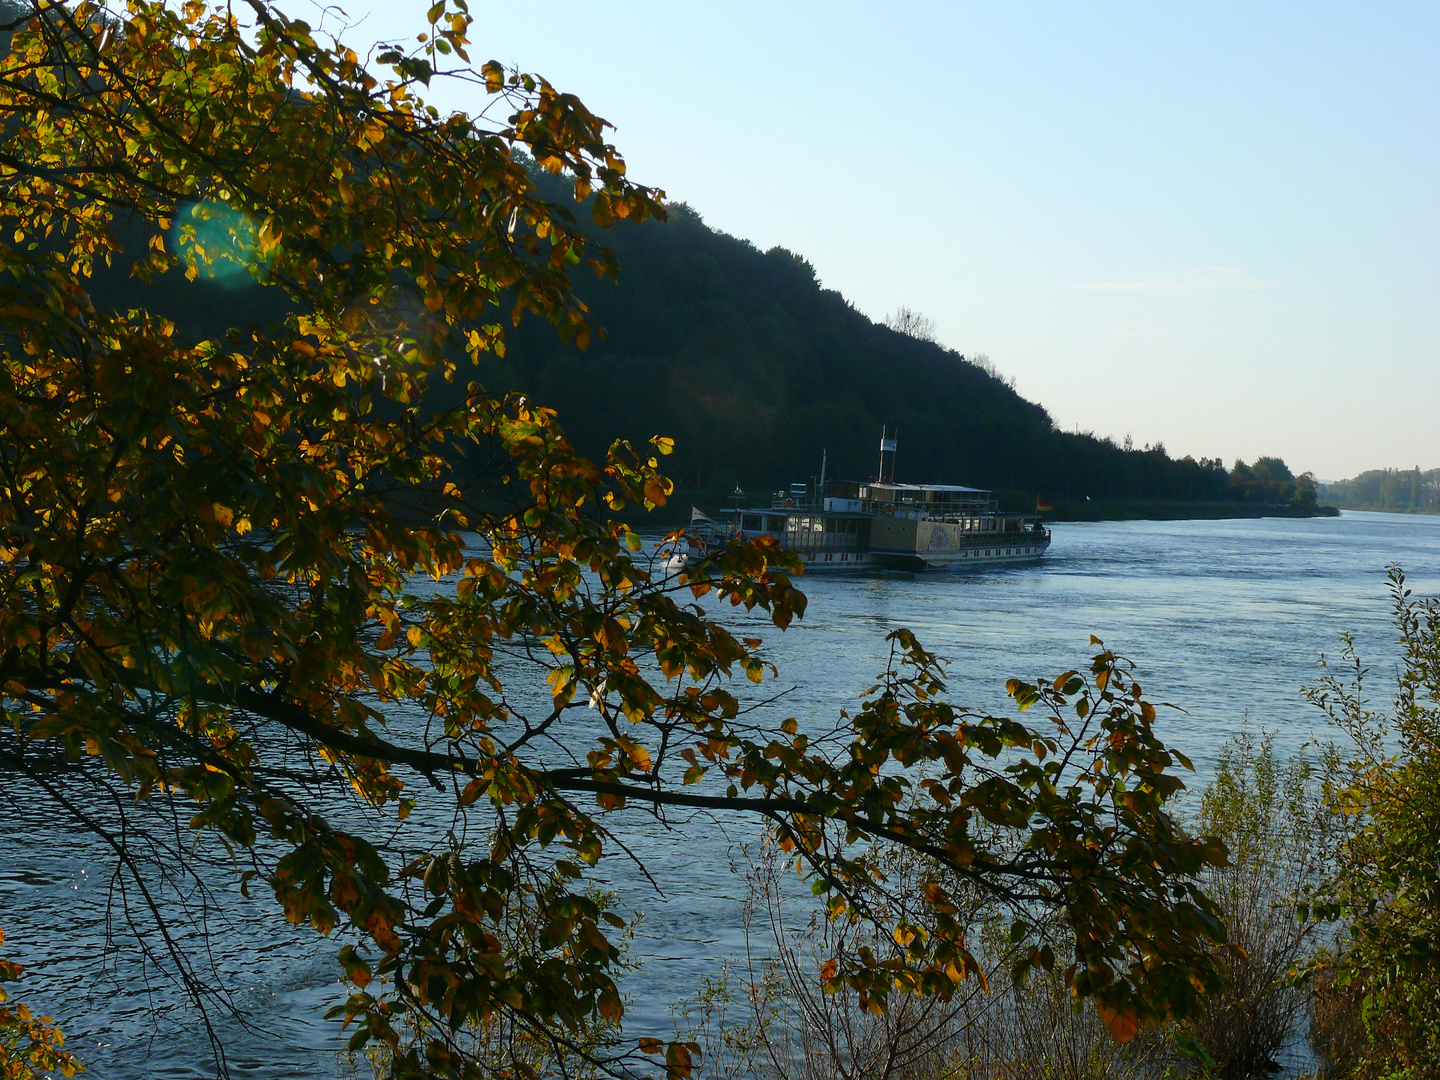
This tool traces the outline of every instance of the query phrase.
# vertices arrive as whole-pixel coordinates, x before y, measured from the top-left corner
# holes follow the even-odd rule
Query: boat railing
[[[998,502],[992,498],[978,497],[942,499],[905,497],[901,492],[886,492],[880,497],[843,494],[833,491],[817,492],[815,488],[795,484],[789,490],[781,489],[772,493],[768,509],[776,511],[796,511],[816,513],[841,512],[862,513],[875,516],[920,517],[927,520],[950,521],[958,519],[1000,515]]]
[[[820,504],[821,500],[807,496],[798,496],[783,492],[777,492],[772,496],[769,510],[800,510],[812,512],[823,512],[823,508]]]

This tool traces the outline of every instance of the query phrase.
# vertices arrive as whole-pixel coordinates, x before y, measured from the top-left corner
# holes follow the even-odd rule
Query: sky
[[[1063,427],[1229,461],[1269,454],[1330,480],[1378,467],[1440,467],[1440,3],[1275,4],[889,3],[590,3],[473,1],[472,59],[493,59],[540,74],[611,122],[631,177],[695,208],[710,225],[766,249],[779,244],[809,259],[822,281],[877,321],[903,305],[934,318],[939,340],[967,355],[983,353]],[[426,2],[346,3],[352,47],[424,29]],[[484,92],[463,86],[431,95],[441,108],[479,109]]]

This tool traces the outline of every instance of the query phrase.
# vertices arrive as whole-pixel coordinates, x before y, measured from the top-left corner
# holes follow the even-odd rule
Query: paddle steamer
[[[725,512],[723,521],[715,522],[694,511],[699,534],[709,540],[770,536],[803,559],[807,572],[871,568],[915,570],[948,567],[980,567],[1032,561],[1044,556],[1052,537],[1039,514],[1001,512],[990,490],[955,485],[898,483],[893,479],[897,437],[886,429],[882,432],[879,475],[866,482],[826,480],[823,458],[819,481],[775,492],[766,507],[737,506]]]

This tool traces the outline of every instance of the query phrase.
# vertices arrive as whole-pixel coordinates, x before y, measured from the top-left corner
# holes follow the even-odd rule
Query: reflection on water
[[[806,618],[783,635],[726,606],[726,619],[763,633],[784,685],[796,687],[774,707],[820,727],[849,705],[884,665],[886,631],[906,625],[949,663],[952,699],[977,708],[1004,710],[1006,678],[1054,675],[1085,660],[1091,632],[1134,661],[1148,697],[1183,707],[1161,712],[1161,735],[1194,758],[1202,780],[1220,746],[1244,721],[1274,731],[1282,751],[1299,749],[1322,719],[1298,697],[1321,651],[1335,653],[1340,632],[1352,629],[1380,688],[1396,662],[1383,576],[1386,563],[1403,564],[1417,593],[1440,591],[1440,519],[1349,512],[1339,519],[1059,524],[1050,553],[1041,564],[985,572],[812,578],[803,584],[811,600]],[[112,904],[113,866],[96,840],[62,825],[55,808],[2,801],[6,827],[0,835],[0,915],[8,955],[29,967],[17,997],[56,1015],[94,1078],[214,1076],[208,1040],[181,991],[141,953]],[[609,880],[645,918],[633,953],[645,963],[627,982],[634,1030],[669,1030],[668,1006],[743,947],[739,921],[740,884],[731,867],[732,850],[755,837],[754,823],[711,816],[672,819],[672,831],[637,814],[622,827],[626,843],[648,855],[647,865],[666,892],[656,896],[625,863],[607,860]],[[182,945],[199,957],[210,949],[239,1015],[215,1015],[233,1075],[310,1078],[335,1074],[336,1030],[319,1015],[341,996],[333,958],[337,944],[288,927],[261,897],[247,902],[234,891],[221,897],[228,916],[206,937],[193,933]]]

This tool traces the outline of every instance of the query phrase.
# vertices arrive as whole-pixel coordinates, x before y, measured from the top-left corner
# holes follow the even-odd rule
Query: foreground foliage
[[[1196,828],[1225,842],[1229,862],[1203,870],[1201,883],[1225,919],[1230,947],[1219,952],[1220,984],[1192,1018],[1161,1024],[1125,1046],[1108,1041],[1092,1015],[1077,1011],[1062,979],[1019,966],[984,994],[975,986],[948,999],[910,999],[878,1016],[864,1011],[855,994],[822,994],[815,973],[829,956],[895,949],[869,926],[826,921],[786,888],[783,860],[766,847],[749,872],[745,959],[711,981],[681,1010],[692,1033],[707,1048],[706,1077],[890,1077],[901,1080],[970,1076],[1078,1080],[1116,1076],[1155,1080],[1184,1076],[1237,1080],[1273,1075],[1308,1032],[1316,1078],[1430,1078],[1440,1062],[1436,892],[1440,779],[1440,598],[1413,600],[1398,567],[1388,575],[1401,654],[1393,710],[1377,711],[1366,700],[1367,674],[1348,635],[1341,667],[1322,660],[1322,679],[1305,695],[1327,712],[1343,741],[1322,740],[1318,759],[1305,752],[1282,761],[1270,735],[1243,730],[1225,744],[1201,799]],[[959,886],[957,914],[991,960],[1016,955],[990,893]],[[876,855],[895,882],[944,873],[903,848]]]
[[[419,49],[385,48],[371,63],[256,0],[245,31],[229,9],[131,0],[118,20],[91,4],[49,4],[17,23],[0,71],[0,220],[0,647],[0,775],[11,794],[50,805],[106,843],[153,924],[148,932],[205,1010],[208,986],[173,937],[158,881],[209,887],[202,850],[226,851],[248,889],[267,888],[283,918],[336,937],[350,997],[335,1017],[396,1076],[527,1076],[572,1059],[613,1074],[645,1064],[687,1076],[695,1047],[648,1036],[609,1040],[624,1011],[615,981],[623,923],[588,884],[618,815],[704,807],[770,822],[833,918],[870,926],[898,948],[832,956],[823,976],[877,1013],[899,992],[945,998],[987,976],[948,881],[1004,906],[1020,967],[1052,968],[1055,926],[1068,937],[1063,980],[1124,1041],[1146,1023],[1191,1011],[1216,983],[1221,924],[1193,876],[1225,858],[1220,844],[1186,837],[1166,810],[1187,762],[1154,735],[1155,711],[1120,659],[1100,646],[1084,671],[1009,687],[1017,705],[1046,715],[1034,726],[949,705],[938,662],[906,631],[892,634],[891,664],[856,713],[831,720],[743,712],[731,679],[767,677],[761,643],[727,629],[715,602],[760,611],[781,630],[805,609],[791,559],[766,542],[727,547],[675,574],[616,513],[665,503],[664,437],[640,451],[617,443],[602,466],[575,455],[549,410],[471,385],[456,407],[436,409],[426,392],[506,340],[502,316],[540,315],[583,344],[591,326],[568,281],[571,266],[616,269],[561,204],[540,197],[517,149],[569,183],[599,226],[663,214],[660,193],[630,183],[599,118],[540,79],[490,65],[460,68],[502,117],[441,116],[414,95],[468,48],[465,6],[436,5]],[[191,341],[154,312],[98,307],[85,287],[93,270],[112,259],[150,277],[176,272],[217,283],[243,274],[285,294],[288,318]],[[934,862],[936,878],[893,882],[873,853],[897,846]],[[524,1053],[494,1055],[474,1041],[491,1030],[524,1034]],[[149,234],[145,251],[121,250],[120,225]]]
[[[1324,802],[1315,764],[1303,755],[1282,763],[1270,737],[1246,729],[1223,745],[1212,781],[1202,794],[1196,828],[1224,840],[1231,861],[1203,872],[1205,890],[1224,914],[1231,947],[1220,952],[1221,985],[1203,999],[1198,1016],[1155,1025],[1127,1043],[1116,1043],[1093,1012],[1078,1010],[1061,974],[1009,966],[1024,953],[1008,939],[1006,914],[985,891],[959,886],[953,894],[963,899],[955,915],[979,944],[994,975],[988,989],[973,985],[947,999],[906,998],[878,1016],[865,1011],[854,993],[824,993],[816,974],[828,958],[867,948],[879,953],[896,949],[870,926],[828,920],[790,886],[785,859],[771,843],[747,860],[746,953],[682,1005],[683,1026],[705,1049],[703,1075],[709,1080],[825,1080],[882,1076],[897,1080],[985,1077],[995,1080],[1172,1080],[1183,1075],[1228,1080],[1269,1077],[1304,1036],[1311,989],[1295,978],[1331,937],[1324,923],[1296,919],[1296,903],[1324,874],[1331,873],[1346,824]],[[938,872],[911,851],[893,849],[876,855],[892,881],[918,882]],[[1062,956],[1071,945],[1058,924],[1051,945]]]
[[[67,1077],[75,1075],[79,1066],[74,1056],[63,1049],[64,1038],[49,1016],[36,1016],[25,1003],[12,1001],[4,988],[0,985],[0,1077],[4,1080],[27,1080],[39,1070],[51,1071]],[[24,970],[18,965],[0,957],[0,983],[18,979]],[[4,944],[4,933],[0,929],[0,945]]]
[[[1431,1077],[1440,1058],[1440,871],[1435,854],[1440,850],[1440,597],[1414,601],[1399,567],[1390,567],[1389,582],[1402,653],[1392,710],[1373,710],[1364,694],[1367,675],[1348,636],[1340,669],[1324,666],[1321,680],[1306,696],[1324,709],[1348,741],[1331,748],[1326,788],[1333,809],[1357,823],[1338,860],[1338,871],[1317,894],[1313,915],[1339,920],[1348,932],[1342,952],[1320,963],[1327,1012],[1340,1012],[1343,1019],[1326,1018],[1334,1031],[1332,1055],[1345,1074],[1361,1077]],[[1346,1022],[1363,1027],[1364,1042],[1344,1038]]]

